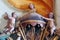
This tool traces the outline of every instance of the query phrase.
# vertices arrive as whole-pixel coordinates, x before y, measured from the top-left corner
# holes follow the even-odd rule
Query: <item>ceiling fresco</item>
[[[46,17],[48,17],[46,16],[50,13],[48,12],[53,12],[54,7],[53,9],[54,5],[54,0],[8,0],[8,2],[16,8],[19,9],[23,10],[30,9],[28,7],[29,3],[33,3],[35,5],[35,9],[36,9],[38,13]]]

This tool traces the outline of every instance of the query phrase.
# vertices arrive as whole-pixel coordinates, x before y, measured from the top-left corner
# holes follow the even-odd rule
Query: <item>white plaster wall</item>
[[[55,8],[56,14],[56,19],[57,27],[60,28],[60,0],[56,0],[55,3],[56,1],[55,6],[56,10]]]

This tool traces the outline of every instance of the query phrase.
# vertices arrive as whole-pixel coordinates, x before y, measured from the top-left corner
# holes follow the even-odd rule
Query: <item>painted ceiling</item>
[[[54,6],[54,0],[8,0],[9,3],[18,9],[20,9],[24,10],[29,9],[28,7],[29,3],[33,3],[34,4],[36,9],[38,13],[46,17],[47,17],[47,16],[49,12],[53,12]]]

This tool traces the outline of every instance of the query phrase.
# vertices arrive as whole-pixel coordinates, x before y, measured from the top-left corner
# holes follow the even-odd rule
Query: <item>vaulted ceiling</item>
[[[46,17],[47,17],[48,13],[53,11],[54,4],[54,0],[9,0],[7,1],[15,7],[19,9],[25,10],[30,8],[28,8],[29,3],[33,3],[34,4],[36,9],[38,13]]]

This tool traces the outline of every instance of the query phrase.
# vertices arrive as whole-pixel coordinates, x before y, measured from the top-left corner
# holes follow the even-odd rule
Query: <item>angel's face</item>
[[[30,9],[34,9],[34,5],[33,4],[29,4]]]
[[[50,18],[53,18],[54,14],[51,12],[49,15]]]
[[[14,14],[13,17],[16,18],[16,14]]]

